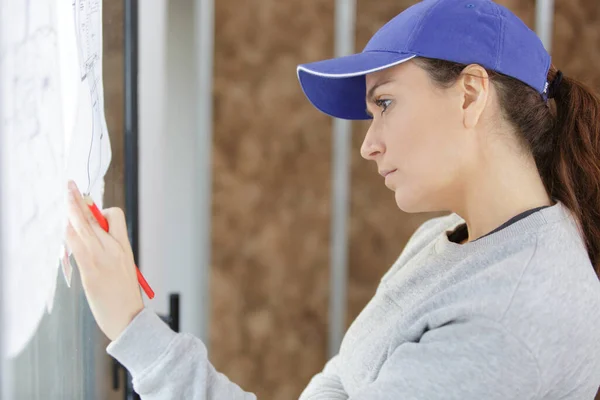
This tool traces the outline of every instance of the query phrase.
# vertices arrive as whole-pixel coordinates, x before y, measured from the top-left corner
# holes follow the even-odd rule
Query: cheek
[[[386,121],[386,141],[387,153],[386,161],[407,174],[421,177],[434,174],[439,175],[442,170],[446,170],[457,164],[461,155],[460,149],[461,145],[459,140],[460,124],[452,114],[444,111],[440,104],[435,112],[429,111],[437,108],[429,107],[421,107],[429,110],[425,112],[419,112],[414,109],[407,109]]]
[[[464,155],[459,139],[460,126],[451,115],[442,111],[423,114],[412,113],[412,117],[406,114],[402,121],[395,121],[394,126],[401,127],[386,141],[391,163],[399,169],[395,191],[396,202],[400,208],[407,212],[418,212],[429,209],[435,209],[435,205],[430,203],[440,199],[454,187],[460,174],[461,159]]]

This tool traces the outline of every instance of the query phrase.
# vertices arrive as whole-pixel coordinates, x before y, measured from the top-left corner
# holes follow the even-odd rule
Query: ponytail
[[[600,277],[600,99],[587,87],[575,79],[564,77],[554,91],[555,117],[551,135],[554,139],[554,150],[539,163],[543,180],[552,197],[563,202],[576,218],[591,260],[596,272]],[[552,69],[549,75],[550,80],[554,79],[557,71]]]
[[[560,75],[556,80],[558,72],[553,66],[548,73],[548,81],[553,83],[549,88],[550,99],[544,99],[536,90],[513,78],[488,70],[488,74],[498,93],[500,105],[505,116],[514,126],[524,147],[528,148],[533,155],[539,172],[547,191],[552,198],[561,201],[572,213],[576,220],[587,249],[588,254],[596,273],[600,278],[600,100],[588,87],[574,79]],[[442,60],[423,58],[415,58],[415,62],[426,71],[435,83],[442,87],[449,87],[455,82],[466,65]]]

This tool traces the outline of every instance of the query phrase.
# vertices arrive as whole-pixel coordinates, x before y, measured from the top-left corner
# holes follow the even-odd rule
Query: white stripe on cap
[[[410,57],[379,67],[368,70],[351,73],[343,74],[335,74],[323,73],[311,70],[302,66],[297,66],[297,74],[299,79],[299,74],[300,70],[316,76],[328,78],[345,78],[359,76],[378,71],[397,65],[401,64],[417,56],[415,55],[410,56]]]

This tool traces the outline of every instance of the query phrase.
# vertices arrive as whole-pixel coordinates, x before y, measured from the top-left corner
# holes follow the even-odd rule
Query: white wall
[[[198,105],[195,61],[194,0],[180,0],[169,2],[165,0],[149,0],[139,3],[139,32],[140,48],[139,70],[140,210],[140,262],[141,270],[156,294],[155,300],[146,301],[147,306],[162,314],[168,314],[168,295],[175,292],[181,293],[181,330],[203,337],[204,328],[201,286],[198,281],[202,278],[198,251],[197,186],[196,130],[197,122],[195,115]]]

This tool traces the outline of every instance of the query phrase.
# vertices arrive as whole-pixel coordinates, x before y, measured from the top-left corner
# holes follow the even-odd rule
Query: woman
[[[374,161],[401,210],[412,212],[451,210],[452,214],[430,220],[418,228],[396,262],[383,278],[376,294],[348,330],[339,353],[311,380],[301,399],[593,399],[600,383],[600,284],[596,275],[600,262],[600,102],[587,89],[550,66],[550,58],[539,39],[514,14],[488,0],[425,0],[395,17],[375,34],[361,54],[298,66],[298,78],[307,97],[319,110],[341,119],[373,119],[361,149],[362,157]],[[107,350],[132,372],[135,390],[145,399],[250,399],[255,398],[214,370],[201,341],[187,334],[175,334],[151,311],[143,308],[122,212],[114,208],[105,211],[112,230],[106,235],[92,219],[77,189],[72,185],[68,241],[78,262],[87,298],[99,326],[112,341]]]

